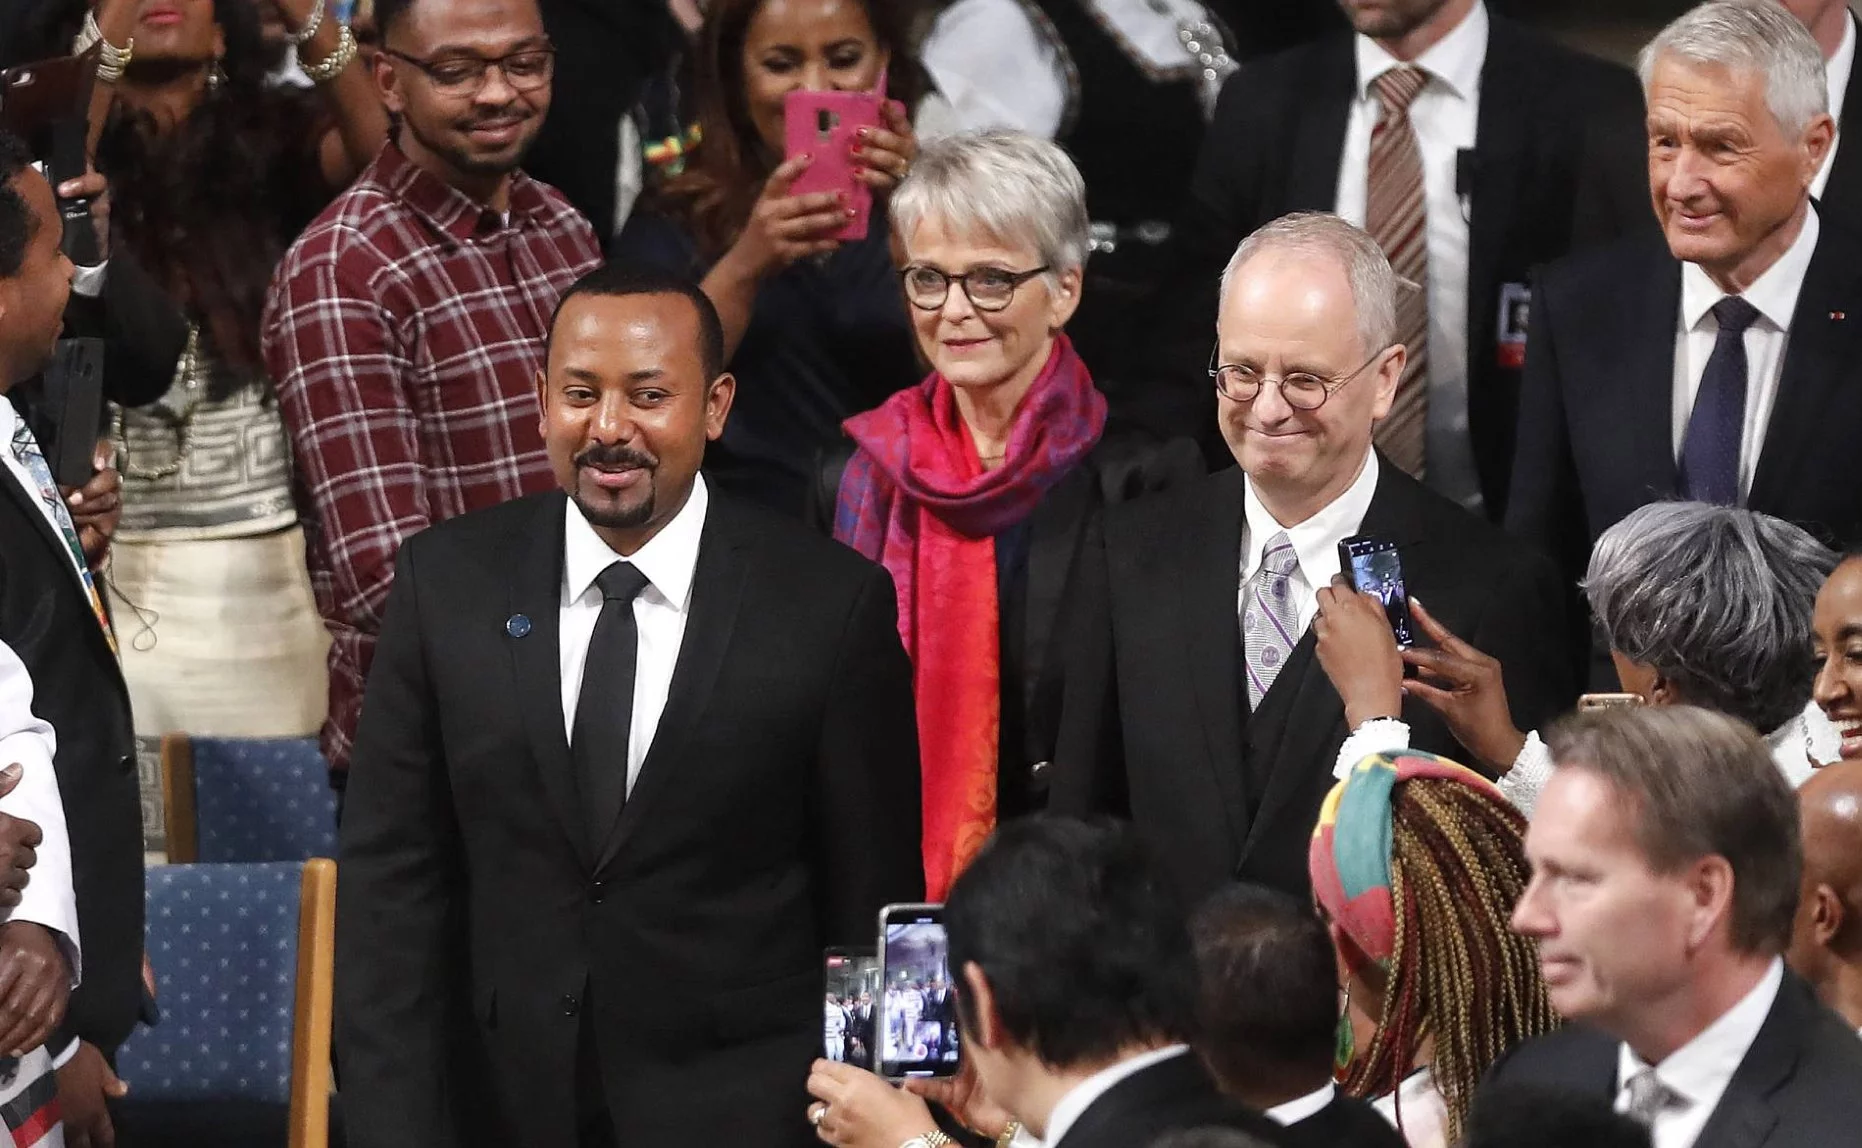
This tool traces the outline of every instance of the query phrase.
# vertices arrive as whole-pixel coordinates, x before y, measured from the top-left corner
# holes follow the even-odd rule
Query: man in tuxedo
[[[1820,53],[1805,27],[1776,5],[1714,0],[1670,23],[1643,51],[1651,196],[1664,233],[1577,255],[1545,269],[1535,288],[1508,527],[1553,555],[1566,586],[1576,586],[1597,536],[1641,504],[1675,498],[1739,505],[1796,523],[1840,548],[1862,543],[1862,488],[1836,478],[1847,472],[1862,414],[1862,245],[1812,205],[1809,189],[1833,141]],[[1570,637],[1580,662],[1591,635],[1581,626]]]
[[[1852,1028],[1862,1031],[1862,761],[1850,760],[1819,768],[1802,784],[1797,793],[1804,858],[1803,876],[1787,961],[1791,970],[1806,980],[1827,1006],[1841,1015]]]
[[[1222,1095],[1186,1040],[1196,1026],[1196,977],[1183,906],[1134,834],[1122,827],[1037,814],[1002,825],[952,885],[945,910],[951,968],[962,987],[955,999],[967,1064],[984,1095],[1048,1148],[1134,1148],[1171,1129],[1223,1124],[1257,1134],[1270,1146],[1284,1143],[1277,1125]],[[808,1107],[825,1143],[846,1143],[834,1108],[841,1097],[867,1085],[850,1073],[817,1071],[811,1084],[820,1100]],[[907,1138],[900,1148],[928,1148],[941,1139]]]
[[[1535,941],[1552,1005],[1571,1024],[1515,1048],[1493,1066],[1487,1084],[1529,1083],[1586,1096],[1647,1124],[1658,1148],[1779,1148],[1853,1143],[1862,1121],[1862,1041],[1783,964],[1801,872],[1796,802],[1761,738],[1732,717],[1691,707],[1647,707],[1581,713],[1558,724],[1547,737],[1557,768],[1538,803],[1525,842],[1534,877],[1515,909],[1512,927]]]
[[[1362,534],[1395,543],[1409,593],[1482,635],[1481,645],[1502,661],[1514,714],[1535,724],[1570,705],[1560,649],[1560,591],[1546,562],[1484,521],[1408,477],[1372,448],[1373,427],[1389,410],[1407,354],[1395,335],[1395,276],[1372,237],[1334,216],[1305,213],[1268,224],[1239,246],[1227,270],[1215,358],[1218,422],[1239,466],[1176,492],[1112,509],[1086,541],[1069,624],[1076,640],[1065,688],[1050,807],[1064,813],[1130,816],[1159,853],[1182,892],[1195,901],[1231,880],[1246,880],[1306,896],[1308,841],[1344,739],[1358,727],[1400,715],[1418,735],[1411,744],[1468,761],[1439,719],[1403,698],[1383,712],[1348,712],[1314,655],[1318,592],[1340,573],[1339,542]]]
[[[1403,1138],[1368,1102],[1340,1093],[1333,1080],[1340,1017],[1337,960],[1325,927],[1310,906],[1283,893],[1257,886],[1231,885],[1211,896],[1193,914],[1191,933],[1199,968],[1201,1029],[1196,1048],[1224,1092],[1285,1126],[1285,1142],[1300,1148],[1403,1148]]]
[[[920,784],[909,667],[896,632],[895,595],[881,568],[806,530],[710,492],[698,472],[705,443],[720,434],[734,396],[716,313],[693,283],[609,266],[578,280],[559,305],[538,387],[543,436],[560,488],[424,530],[402,550],[361,720],[342,838],[337,977],[346,1117],[353,1148],[414,1145],[806,1144],[800,1099],[810,1060],[821,1051],[822,947],[869,942],[880,905],[922,897],[917,825]]]
[[[1848,93],[1860,78],[1855,68],[1858,40],[1858,23],[1846,0],[1779,0],[1812,34],[1824,59],[1829,112],[1837,127],[1837,135],[1810,188],[1820,210],[1833,221],[1862,235],[1862,148],[1842,149],[1840,131],[1845,110],[1851,106],[1862,107],[1862,94],[1851,104]]]
[[[54,767],[65,811],[77,912],[83,933],[82,977],[50,1046],[60,1058],[59,1098],[69,1136],[78,1143],[112,1133],[104,1096],[121,1094],[108,1063],[135,1023],[140,1009],[143,920],[143,847],[139,781],[129,698],[116,657],[114,636],[72,519],[38,444],[9,401],[0,401],[0,640],[13,648],[35,687],[36,713],[57,731]],[[56,345],[74,268],[60,248],[62,227],[52,190],[17,140],[0,132],[0,392],[42,370]],[[35,965],[61,960],[50,937],[0,928],[0,965],[22,943],[36,950]]]
[[[1638,131],[1642,108],[1632,75],[1620,67],[1581,55],[1487,10],[1484,0],[1338,0],[1353,28],[1246,65],[1226,84],[1174,233],[1177,286],[1161,302],[1167,369],[1186,383],[1201,376],[1220,260],[1252,229],[1292,211],[1333,211],[1376,236],[1404,280],[1421,285],[1399,299],[1398,336],[1410,352],[1396,398],[1376,440],[1388,459],[1448,497],[1497,521],[1505,507],[1526,333],[1522,315],[1533,267],[1590,242],[1647,226]],[[1207,430],[1206,410],[1196,406],[1198,427]]]

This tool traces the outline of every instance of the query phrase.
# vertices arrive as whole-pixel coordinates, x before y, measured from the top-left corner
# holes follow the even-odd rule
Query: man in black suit
[[[362,714],[343,828],[337,974],[346,1117],[352,1147],[510,1143],[538,1148],[648,1144],[806,1144],[801,1086],[821,1043],[822,946],[869,942],[882,903],[920,898],[919,782],[910,670],[897,634],[893,588],[880,568],[811,532],[710,492],[697,474],[706,441],[720,433],[734,396],[715,311],[690,282],[608,266],[581,279],[560,302],[539,390],[543,436],[562,488],[427,529],[403,549]]]
[[[130,705],[103,610],[72,519],[54,488],[36,442],[8,400],[0,405],[0,638],[15,650],[35,686],[35,712],[57,731],[54,767],[65,809],[83,951],[82,982],[71,995],[64,1022],[50,1043],[55,1054],[76,1048],[59,1074],[60,1105],[72,1140],[108,1135],[111,1125],[103,1100],[121,1089],[108,1064],[136,1022],[141,1002],[143,884],[140,792]],[[42,370],[56,342],[74,268],[59,248],[62,228],[51,188],[28,164],[23,144],[0,133],[0,391]]]
[[[1362,533],[1395,543],[1408,589],[1439,618],[1453,614],[1502,662],[1515,715],[1537,724],[1570,703],[1560,649],[1560,591],[1546,562],[1490,525],[1404,475],[1371,448],[1372,427],[1389,409],[1406,353],[1393,339],[1395,278],[1374,240],[1335,216],[1306,214],[1268,224],[1238,248],[1227,272],[1217,351],[1218,422],[1239,466],[1177,492],[1109,510],[1083,556],[1069,624],[1078,644],[1069,665],[1050,807],[1064,813],[1131,816],[1192,900],[1237,878],[1306,895],[1308,839],[1347,734],[1378,719],[1404,718],[1418,747],[1472,761],[1425,708],[1393,696],[1383,711],[1348,710],[1314,655],[1318,595],[1340,571],[1338,543]]]
[[[1646,502],[1675,498],[1739,505],[1796,523],[1841,549],[1862,543],[1862,488],[1844,481],[1862,419],[1862,244],[1812,206],[1808,189],[1833,140],[1817,46],[1803,26],[1776,5],[1716,1],[1677,18],[1646,49],[1650,193],[1664,232],[1572,257],[1545,269],[1535,288],[1508,527],[1552,555],[1568,588],[1575,586],[1601,533]],[[1581,624],[1570,636],[1574,660],[1584,661],[1591,635]]]
[[[1810,187],[1820,210],[1829,218],[1852,231],[1862,233],[1862,147],[1841,148],[1841,127],[1846,109],[1862,109],[1862,94],[1849,98],[1862,82],[1855,66],[1859,36],[1859,23],[1845,0],[1780,0],[1781,4],[1804,24],[1816,41],[1825,63],[1829,111],[1837,126],[1838,134]]]
[[[1171,1129],[1222,1124],[1255,1133],[1271,1146],[1284,1143],[1277,1125],[1222,1095],[1186,1040],[1196,1026],[1196,973],[1182,904],[1134,834],[1122,827],[1036,814],[1002,825],[953,884],[945,909],[950,966],[962,987],[955,999],[967,1067],[989,1102],[1050,1148],[1134,1148]],[[942,1142],[922,1104],[843,1067],[819,1063],[810,1084],[818,1100],[808,1108],[824,1142],[838,1145],[853,1128],[900,1129],[906,1137],[883,1137],[901,1148],[927,1148]],[[914,1114],[923,1131],[911,1136]],[[981,1128],[991,1138],[1003,1130]]]
[[[1403,1148],[1403,1137],[1369,1103],[1338,1091],[1333,1078],[1340,1018],[1337,960],[1325,927],[1310,905],[1275,890],[1234,884],[1209,897],[1193,915],[1191,932],[1199,968],[1201,1028],[1196,1047],[1223,1091],[1285,1126],[1285,1142],[1300,1148]]]
[[[1535,940],[1552,1005],[1572,1024],[1517,1047],[1493,1066],[1487,1085],[1529,1083],[1592,1098],[1648,1124],[1660,1148],[1777,1148],[1854,1143],[1862,1121],[1862,1041],[1783,964],[1799,887],[1801,857],[1796,803],[1763,741],[1736,719],[1690,707],[1653,707],[1581,713],[1556,725],[1547,738],[1557,769],[1537,805],[1525,842],[1534,876],[1514,912],[1513,929]]]
[[[1641,185],[1641,99],[1627,70],[1579,54],[1487,10],[1481,0],[1338,0],[1354,28],[1245,65],[1226,83],[1173,235],[1174,288],[1160,297],[1156,328],[1166,333],[1161,353],[1172,380],[1188,385],[1201,378],[1220,262],[1252,229],[1292,211],[1334,211],[1378,236],[1402,274],[1426,285],[1426,295],[1405,297],[1402,318],[1427,334],[1411,341],[1413,383],[1426,393],[1426,412],[1415,411],[1404,434],[1394,418],[1380,434],[1379,446],[1412,474],[1414,450],[1429,486],[1499,521],[1507,494],[1525,330],[1516,320],[1535,266],[1589,242],[1649,226]],[[1420,169],[1422,240],[1402,243],[1404,209],[1378,210],[1401,195],[1403,168],[1373,157],[1371,146],[1387,98],[1378,87],[1388,78],[1414,74],[1422,85],[1396,119]],[[1208,440],[1207,410],[1192,400],[1189,411],[1155,415],[1173,425],[1191,419]],[[1161,352],[1154,336],[1144,340],[1149,355]]]

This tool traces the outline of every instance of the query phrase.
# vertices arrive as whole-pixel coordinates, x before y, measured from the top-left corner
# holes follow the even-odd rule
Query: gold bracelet
[[[997,1148],[1009,1148],[1020,1132],[1022,1125],[1017,1121],[1011,1120],[996,1140]]]
[[[359,46],[350,28],[346,25],[339,25],[339,43],[327,58],[312,64],[301,64],[303,71],[315,84],[326,84],[337,78],[358,55]]]
[[[80,34],[74,39],[72,55],[82,55],[94,45],[101,45],[101,52],[97,75],[98,81],[112,85],[119,80],[133,57],[134,39],[130,38],[125,47],[119,48],[107,41],[103,36],[94,11],[87,12]]]

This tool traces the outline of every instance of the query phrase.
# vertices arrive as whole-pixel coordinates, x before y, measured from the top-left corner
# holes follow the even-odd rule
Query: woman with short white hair
[[[850,442],[823,462],[816,511],[831,505],[834,536],[889,568],[897,588],[901,636],[914,661],[924,782],[924,851],[928,894],[935,901],[999,819],[1038,806],[1039,774],[1052,755],[1058,697],[1054,620],[1086,522],[1098,508],[1203,472],[1199,456],[1187,440],[1161,448],[1136,433],[1108,432],[1108,405],[1063,330],[1078,304],[1090,237],[1084,183],[1070,158],[1058,146],[1022,132],[988,131],[952,136],[924,147],[889,203],[895,252],[919,350],[933,371],[923,382],[844,424]]]

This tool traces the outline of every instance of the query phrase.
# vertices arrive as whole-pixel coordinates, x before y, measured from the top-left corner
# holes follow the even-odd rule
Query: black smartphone
[[[822,1055],[827,1059],[871,1071],[875,1068],[874,1043],[881,1011],[880,999],[881,973],[876,949],[870,947],[831,947],[824,951],[824,1002]]]
[[[1382,603],[1398,646],[1407,648],[1415,644],[1415,626],[1410,613],[1399,554],[1395,543],[1369,535],[1360,535],[1338,543],[1338,553],[1342,572],[1357,591],[1373,595]]]
[[[47,161],[43,173],[55,188],[84,175],[89,168],[87,146],[89,106],[102,47],[95,45],[84,54],[22,65],[0,73],[0,127],[24,140],[35,156]],[[87,199],[57,197],[63,230],[62,245],[67,256],[80,266],[94,266],[102,259]]]
[[[880,917],[881,1000],[879,1074],[892,1079],[911,1077],[945,1077],[955,1075],[959,1065],[956,987],[950,974],[948,948],[941,904],[895,904],[884,907]]]
[[[102,422],[103,406],[102,380],[104,357],[103,340],[95,338],[68,338],[59,340],[54,358],[44,373],[45,396],[55,428],[49,464],[56,482],[63,487],[80,487],[95,474],[94,452]]]

